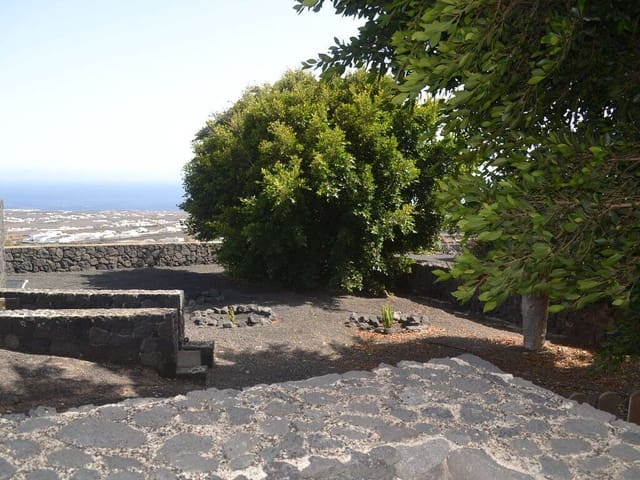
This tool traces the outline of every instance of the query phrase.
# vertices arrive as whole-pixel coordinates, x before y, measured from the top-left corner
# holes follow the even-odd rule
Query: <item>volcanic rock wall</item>
[[[176,371],[177,354],[181,340],[184,336],[183,305],[184,300],[182,291],[172,290],[40,290],[0,289],[0,298],[7,309],[0,310],[0,348],[28,353],[74,357],[95,361],[148,366],[167,376],[173,376]]]
[[[2,258],[6,258],[6,269],[7,273],[56,272],[154,267],[163,266],[185,266],[199,264],[211,264],[216,262],[216,253],[220,244],[216,242],[185,242],[183,243],[162,243],[75,245],[21,246],[7,247]]]

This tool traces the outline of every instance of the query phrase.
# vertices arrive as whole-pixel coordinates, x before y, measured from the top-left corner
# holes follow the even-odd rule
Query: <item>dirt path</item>
[[[187,318],[186,335],[193,340],[214,340],[216,365],[204,381],[161,379],[152,371],[103,365],[75,359],[25,354],[0,350],[0,412],[23,412],[42,404],[61,410],[90,403],[101,404],[137,396],[169,396],[204,387],[241,388],[257,384],[301,379],[333,372],[373,368],[381,363],[394,364],[402,360],[426,361],[432,358],[457,355],[468,352],[489,360],[503,370],[525,378],[563,395],[580,392],[593,396],[608,389],[626,395],[640,385],[640,366],[631,364],[623,374],[591,376],[589,368],[593,352],[550,342],[542,353],[533,354],[522,351],[520,335],[505,328],[495,328],[443,309],[427,299],[395,297],[384,299],[293,292],[274,288],[250,286],[228,278],[218,266],[198,266],[186,268],[173,268],[25,275],[29,280],[28,288],[177,288],[185,290],[188,299],[186,312],[226,304],[254,303],[271,307],[278,319],[273,325],[260,327],[225,329],[197,326]],[[396,311],[425,314],[432,324],[426,332],[415,334],[382,335],[363,332],[345,325],[350,313],[378,314],[383,303],[390,303]],[[201,303],[200,293],[213,289],[224,297],[216,303]]]

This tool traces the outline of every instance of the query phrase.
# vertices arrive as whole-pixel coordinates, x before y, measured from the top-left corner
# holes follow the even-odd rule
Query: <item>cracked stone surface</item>
[[[131,399],[114,405],[81,407],[61,414],[46,408],[35,409],[28,415],[0,415],[0,479],[74,479],[78,480],[175,479],[345,479],[453,480],[534,479],[640,479],[640,427],[620,420],[584,404],[579,404],[505,373],[473,355],[464,355],[450,359],[437,359],[426,363],[402,362],[397,366],[382,365],[372,372],[351,372],[271,385],[258,385],[241,391],[208,389],[166,399]]]

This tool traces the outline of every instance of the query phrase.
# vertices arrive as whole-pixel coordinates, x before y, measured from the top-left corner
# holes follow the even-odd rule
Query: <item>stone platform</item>
[[[640,428],[586,405],[576,403],[503,372],[475,356],[465,355],[456,358],[433,360],[427,363],[402,362],[396,367],[382,365],[376,370],[329,375],[296,382],[255,386],[242,391],[210,389],[168,399],[136,399],[101,407],[89,406],[57,414],[42,407],[26,415],[0,415],[0,479],[107,479],[111,480],[164,479],[395,479],[500,480],[533,479],[640,479]]]

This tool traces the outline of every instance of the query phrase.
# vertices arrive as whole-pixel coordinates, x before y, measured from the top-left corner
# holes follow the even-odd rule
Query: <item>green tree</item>
[[[337,43],[328,53],[306,63],[331,73],[362,62],[381,73],[391,70],[398,81],[398,102],[424,94],[440,95],[445,128],[456,137],[460,163],[468,166],[440,183],[440,201],[451,223],[463,233],[465,242],[477,242],[480,248],[467,248],[449,274],[462,282],[456,296],[465,301],[478,291],[487,311],[493,309],[511,295],[522,294],[528,308],[523,308],[526,348],[540,349],[546,330],[546,307],[551,302],[550,311],[581,307],[601,300],[629,308],[626,333],[640,331],[638,319],[640,260],[640,3],[623,0],[391,0],[378,2],[332,0],[338,13],[366,19],[359,36],[369,42]],[[324,1],[298,0],[296,9],[321,9]]]
[[[198,134],[194,142],[195,158],[186,165],[184,181],[186,199],[182,207],[189,213],[188,228],[200,239],[224,238],[218,259],[234,274],[247,279],[276,281],[287,285],[307,287],[328,285],[349,291],[380,292],[387,280],[408,267],[408,260],[402,254],[429,246],[439,231],[441,217],[433,206],[434,178],[441,177],[447,164],[447,145],[436,140],[436,106],[432,103],[417,105],[412,109],[400,108],[392,102],[392,81],[371,82],[364,71],[322,82],[303,72],[290,72],[274,84],[250,89],[229,110],[214,116]]]

